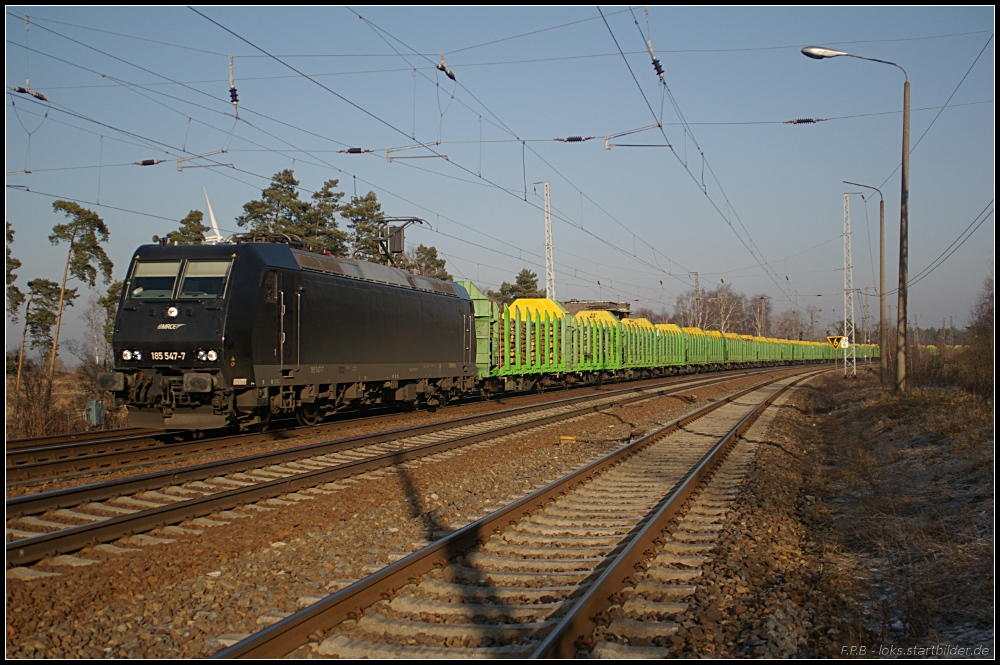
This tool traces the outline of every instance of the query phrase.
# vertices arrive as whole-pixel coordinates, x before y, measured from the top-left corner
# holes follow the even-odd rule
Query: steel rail
[[[95,543],[108,542],[127,535],[156,528],[322,484],[456,448],[577,417],[583,413],[600,411],[618,405],[645,400],[673,392],[730,380],[714,377],[695,386],[686,385],[649,389],[629,388],[621,393],[638,393],[626,399],[583,406],[575,410],[513,424],[483,432],[432,443],[248,486],[219,492],[195,499],[143,510],[61,530],[8,542],[6,548],[7,566],[26,565],[57,554],[74,551]],[[554,407],[552,403],[505,410],[497,413],[469,417],[454,421],[403,429],[367,437],[358,437],[337,443],[318,444],[246,458],[238,463],[225,461],[182,470],[149,475],[160,478],[155,487],[162,487],[165,476],[174,484],[246,470],[248,459],[254,459],[254,467],[277,462],[301,459],[303,447],[315,455],[318,447],[327,452],[355,447],[361,438],[370,443],[402,438],[453,427],[457,423],[465,425]],[[34,512],[137,492],[146,489],[149,477],[142,477],[123,484],[103,483],[98,486],[74,488],[8,500],[8,517]],[[556,406],[567,406],[580,401],[604,400],[618,396],[617,394],[581,397],[557,401]]]
[[[770,405],[793,386],[814,376],[817,372],[792,381],[760,403],[715,444],[664,498],[659,507],[613,561],[551,630],[531,654],[530,658],[574,658],[581,646],[591,649],[594,644],[591,635],[600,623],[609,623],[608,608],[621,602],[618,593],[622,587],[634,580],[633,574],[649,559],[656,555],[654,549],[661,539],[661,533],[698,487],[725,458],[741,437]]]
[[[5,449],[8,455],[15,451],[21,452],[36,449],[42,449],[55,448],[63,445],[71,446],[94,441],[102,441],[101,437],[111,437],[109,441],[127,440],[137,437],[180,433],[180,431],[167,431],[136,427],[88,431],[65,434],[47,435],[36,437],[9,439],[5,442]]]
[[[161,437],[175,437],[189,432],[177,431],[153,431],[157,434],[146,434],[103,441],[80,442],[40,448],[31,448],[7,453],[6,482],[8,486],[25,485],[37,480],[65,479],[127,469],[143,463],[167,461],[185,456],[217,451],[241,445],[248,441],[255,444],[281,440],[284,430],[216,436],[195,441],[168,443],[157,440]],[[343,421],[317,426],[323,429],[337,428]],[[623,390],[647,389],[647,385],[630,387]],[[352,418],[349,423],[356,423],[366,418]],[[106,448],[91,453],[89,448]],[[382,418],[385,414],[379,414],[370,418]],[[675,383],[678,379],[674,378],[668,384]],[[751,375],[752,371],[741,374]]]
[[[414,582],[434,568],[484,542],[495,533],[543,508],[550,502],[663,437],[747,394],[788,377],[778,377],[721,399],[679,419],[611,453],[410,555],[302,610],[215,654],[213,658],[274,658],[284,656],[308,641],[311,636],[320,636],[345,620],[360,618],[367,607],[384,598],[393,598],[401,587]]]
[[[8,484],[15,482],[75,471],[102,468],[118,460],[138,456],[141,461],[169,456],[166,449],[180,447],[187,444],[163,442],[159,437],[177,436],[181,432],[162,432],[158,434],[138,434],[133,436],[87,442],[80,442],[44,447],[8,451],[6,455],[6,480]]]
[[[106,450],[89,454],[82,452],[77,456],[65,456],[53,459],[45,458],[17,463],[18,454],[13,464],[9,453],[6,471],[6,481],[8,485],[21,484],[36,480],[51,480],[71,477],[75,474],[84,473],[89,475],[120,470],[129,465],[169,460],[190,455],[223,450],[241,445],[245,442],[238,437],[223,437],[179,443],[152,442],[148,445],[125,449]],[[38,449],[44,453],[54,449],[46,448]],[[81,447],[98,444],[74,444]],[[141,437],[149,441],[150,437]]]
[[[158,488],[163,485],[197,481],[227,473],[241,472],[262,464],[277,464],[300,459],[306,456],[332,453],[365,445],[373,445],[400,438],[416,436],[436,432],[442,429],[460,427],[490,420],[592,400],[605,399],[616,395],[655,390],[655,385],[575,397],[489,413],[397,429],[375,434],[361,435],[300,446],[227,460],[222,460],[184,468],[156,472],[122,480],[114,480],[11,498],[6,500],[6,513],[8,517],[36,514],[54,509],[70,507],[88,501],[96,501]],[[678,385],[676,381],[666,384],[652,396],[667,394],[676,390],[685,390],[705,387],[725,382],[733,378],[712,377],[708,379],[691,381]]]

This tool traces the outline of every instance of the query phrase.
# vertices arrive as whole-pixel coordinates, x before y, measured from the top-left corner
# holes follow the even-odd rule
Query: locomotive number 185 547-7
[[[182,351],[152,351],[150,355],[152,360],[163,360],[167,361],[184,360],[186,353]]]

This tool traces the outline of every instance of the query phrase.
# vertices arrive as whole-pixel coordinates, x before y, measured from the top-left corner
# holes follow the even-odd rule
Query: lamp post
[[[807,47],[802,49],[802,54],[814,59],[821,59],[844,56],[886,64],[896,67],[904,73],[904,95],[901,183],[899,275],[897,319],[897,340],[896,389],[900,392],[907,392],[906,369],[906,353],[907,331],[906,324],[908,268],[908,199],[910,84],[906,70],[896,63],[819,47]]]
[[[888,331],[886,325],[885,279],[885,239],[884,216],[884,198],[879,188],[852,182],[842,181],[846,184],[872,189],[879,193],[880,197],[880,277],[879,295],[880,315],[880,378],[882,385],[888,381],[888,358],[887,354],[888,342]]]

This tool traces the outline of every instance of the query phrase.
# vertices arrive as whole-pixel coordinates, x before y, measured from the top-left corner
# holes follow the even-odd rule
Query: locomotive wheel
[[[303,403],[296,411],[296,418],[299,424],[303,426],[312,426],[317,424],[320,419],[319,407],[314,403]]]

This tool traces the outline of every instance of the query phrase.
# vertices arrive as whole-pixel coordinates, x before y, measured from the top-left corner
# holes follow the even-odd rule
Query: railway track
[[[704,408],[643,437],[605,457],[371,575],[216,654],[221,658],[321,655],[343,657],[441,657],[664,656],[667,651],[657,642],[677,629],[671,618],[684,613],[706,552],[710,550],[749,454],[746,449],[727,459],[738,438],[780,393],[802,378],[777,378]],[[676,526],[669,525],[692,496],[694,501]]]
[[[201,435],[194,437],[187,431],[164,431],[139,428],[106,431],[114,432],[114,436],[101,438],[102,432],[91,432],[16,440],[16,446],[6,450],[6,484],[8,488],[25,487],[89,477],[105,473],[147,468],[150,464],[175,462],[205,454],[274,443],[286,444],[290,439],[327,434],[335,435],[346,426],[355,426],[366,421],[386,418],[384,413],[347,420],[340,420],[306,428],[284,429],[253,433]],[[688,377],[675,378],[667,382],[660,382],[653,385],[665,385],[692,380]],[[633,388],[626,388],[612,393],[627,392]]]
[[[66,478],[84,472],[105,471],[118,465],[129,463],[138,463],[175,456],[183,444],[177,443],[190,438],[188,432],[176,431],[146,430],[138,428],[130,429],[111,437],[97,438],[96,432],[82,440],[77,440],[72,436],[61,436],[52,442],[31,447],[8,448],[5,456],[6,466],[6,482],[8,486],[45,479]]]
[[[166,431],[135,427],[99,430],[14,439],[10,439],[5,442],[5,450],[9,461],[12,452],[51,450],[55,451],[64,447],[71,448],[75,445],[91,443],[100,443],[112,445],[119,441],[126,441],[137,440],[144,436],[181,435],[182,431]]]
[[[295,494],[291,500],[309,499],[309,493],[323,493],[325,484],[491,439],[630,402],[722,383],[733,377],[675,381],[669,386],[635,387],[609,393],[571,398],[543,405],[536,405],[378,434],[326,442],[108,482],[14,498],[7,501],[7,566],[23,566],[49,556],[67,553],[95,543],[105,543],[126,536],[262,501],[272,501]]]

